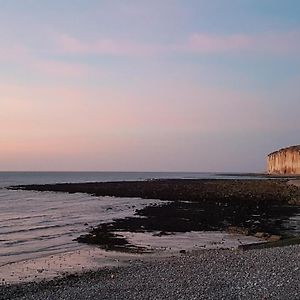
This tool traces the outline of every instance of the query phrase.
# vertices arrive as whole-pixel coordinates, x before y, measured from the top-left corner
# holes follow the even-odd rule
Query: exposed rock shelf
[[[140,251],[120,235],[121,232],[159,232],[163,235],[177,232],[206,231],[221,231],[226,230],[251,235],[263,232],[267,239],[275,235],[283,237],[298,235],[298,231],[293,226],[287,227],[288,219],[300,214],[300,208],[299,204],[300,190],[295,186],[287,184],[287,180],[257,180],[160,180],[133,182],[80,183],[70,184],[38,185],[11,187],[17,189],[44,191],[69,192],[69,193],[84,192],[99,196],[134,197],[153,199],[167,200],[164,205],[149,206],[137,211],[135,216],[123,219],[118,219],[95,227],[89,233],[78,238],[78,241],[91,244],[97,244],[106,249],[113,250]]]

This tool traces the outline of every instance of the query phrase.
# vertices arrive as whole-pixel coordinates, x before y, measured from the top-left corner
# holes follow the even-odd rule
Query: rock
[[[273,242],[278,241],[282,238],[281,237],[280,235],[271,235],[268,239],[269,242]]]
[[[300,197],[294,197],[296,198],[292,198],[292,199],[288,201],[288,204],[293,205],[300,205]]]
[[[229,226],[228,228],[228,232],[231,233],[238,234],[249,235],[250,231],[249,233],[249,229],[243,227],[233,226]]]
[[[168,233],[165,231],[160,231],[160,232],[153,234],[153,236],[157,236],[160,237],[164,235],[170,235],[170,233]]]
[[[267,234],[263,232],[258,232],[254,234],[254,237],[261,238],[263,238],[267,236]]]

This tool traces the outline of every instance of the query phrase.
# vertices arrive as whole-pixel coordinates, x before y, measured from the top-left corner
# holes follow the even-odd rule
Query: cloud
[[[186,46],[185,46],[188,51],[196,52],[201,53],[215,53],[232,52],[232,51],[248,49],[253,46],[253,38],[246,35],[239,34],[227,36],[210,35],[210,34],[198,33],[191,35]]]
[[[194,33],[189,36],[180,42],[154,44],[123,39],[101,38],[91,41],[87,41],[64,34],[58,36],[56,40],[59,48],[59,52],[74,54],[91,55],[89,54],[100,55],[125,56],[144,56],[163,55],[172,53],[179,54],[229,54],[243,53],[256,55],[259,54],[282,55],[297,54],[300,50],[300,31],[293,31],[289,32],[275,32],[255,34],[247,34],[241,33],[226,35],[222,34],[200,33]]]
[[[295,57],[300,51],[300,31],[292,31],[288,32],[276,32],[256,34],[243,34],[243,33],[224,35],[225,34],[195,33],[191,34],[181,41],[170,43],[149,43],[139,40],[108,38],[98,38],[91,41],[87,41],[82,39],[65,34],[51,34],[53,45],[46,51],[42,51],[24,44],[9,46],[5,45],[1,45],[0,50],[0,61],[4,63],[14,64],[35,73],[47,76],[67,78],[78,78],[97,73],[99,76],[99,69],[88,63],[64,60],[62,56],[71,55],[79,55],[84,56],[93,55],[100,56],[107,55],[111,56],[130,57],[134,58],[139,57],[145,58],[158,56],[177,55],[217,55],[221,54],[226,55],[269,55],[274,57],[281,56],[290,56]]]
[[[74,63],[69,63],[61,61],[53,60],[43,60],[39,59],[41,60],[35,60],[31,63],[32,67],[41,72],[50,75],[64,77],[81,77],[85,76],[91,72],[91,67],[88,66],[84,64]]]
[[[162,45],[153,45],[136,42],[128,40],[117,40],[108,38],[100,39],[90,42],[85,41],[72,37],[68,35],[60,35],[57,40],[61,51],[66,53],[85,54],[107,55],[126,56],[147,56],[161,53],[165,51],[165,47]]]
[[[187,45],[181,48],[196,53],[233,53],[262,54],[281,55],[294,53],[295,54],[300,51],[300,32],[294,31],[295,32],[275,33],[265,33],[253,35],[249,34],[216,35],[203,33],[196,33],[190,36]]]
[[[58,59],[49,58],[49,54],[55,54],[50,51],[47,56],[43,55],[44,56],[39,55],[38,51],[24,45],[19,44],[12,47],[8,47],[5,45],[1,45],[0,50],[0,63],[7,63],[11,65],[15,65],[35,73],[42,75],[48,75],[58,77],[83,77],[89,74],[94,72],[94,67],[87,64],[75,62],[69,62]],[[99,74],[99,70],[97,70],[97,74]]]

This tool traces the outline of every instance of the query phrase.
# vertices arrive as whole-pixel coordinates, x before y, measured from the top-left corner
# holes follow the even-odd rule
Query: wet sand
[[[123,265],[130,260],[139,258],[141,256],[137,254],[121,253],[112,251],[108,252],[103,250],[98,247],[88,246],[84,246],[78,250],[65,252],[47,256],[7,264],[0,267],[1,281],[0,285],[16,284],[28,282],[40,282],[45,279],[49,280],[55,278],[62,278],[72,274],[80,274],[89,271],[101,268],[119,266]]]
[[[82,245],[81,249],[74,251],[70,251],[23,261],[13,263],[9,263],[0,267],[0,285],[15,284],[34,281],[39,282],[45,279],[61,278],[73,274],[81,274],[88,271],[102,269],[106,267],[117,267],[124,266],[133,261],[138,259],[149,260],[172,256],[177,256],[182,252],[190,252],[204,249],[208,250],[217,249],[236,249],[240,246],[255,243],[260,243],[263,239],[237,234],[230,234],[223,232],[196,232],[182,233],[170,236],[159,236],[146,233],[138,233],[124,232],[124,236],[133,244],[148,250],[142,253],[134,253],[114,251],[107,251],[102,249],[97,246],[86,245]]]

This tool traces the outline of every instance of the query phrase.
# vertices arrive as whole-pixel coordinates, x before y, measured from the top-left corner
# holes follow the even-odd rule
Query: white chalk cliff
[[[281,149],[277,151],[273,152],[268,155],[268,172],[271,174],[300,174],[300,145],[296,145],[298,146],[293,146]]]

